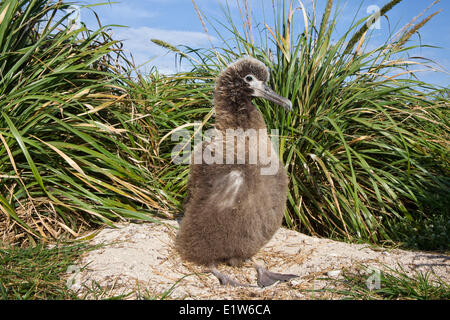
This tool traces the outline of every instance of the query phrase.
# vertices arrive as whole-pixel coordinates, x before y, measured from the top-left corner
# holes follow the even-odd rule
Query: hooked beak
[[[253,81],[251,85],[250,86],[254,91],[253,96],[263,98],[282,106],[288,111],[292,111],[292,102],[288,99],[281,96],[276,93],[262,81]]]

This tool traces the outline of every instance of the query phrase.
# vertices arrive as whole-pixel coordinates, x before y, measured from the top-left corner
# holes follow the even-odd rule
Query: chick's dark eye
[[[251,82],[253,79],[253,77],[249,75],[250,76],[246,76],[245,79],[246,82]]]

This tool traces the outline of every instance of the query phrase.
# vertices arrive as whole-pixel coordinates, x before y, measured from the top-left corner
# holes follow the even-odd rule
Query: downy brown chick
[[[254,97],[264,98],[284,107],[290,112],[292,105],[289,100],[280,96],[267,86],[269,75],[267,67],[257,59],[246,57],[238,60],[227,67],[219,76],[216,82],[214,97],[216,116],[215,128],[218,132],[210,142],[204,142],[200,148],[201,155],[208,153],[214,155],[215,163],[191,162],[187,196],[183,204],[185,210],[176,241],[176,248],[184,259],[211,267],[213,272],[223,284],[241,285],[227,276],[217,272],[216,265],[223,262],[239,266],[243,261],[252,257],[271,239],[282,223],[287,197],[288,178],[284,168],[272,146],[264,120],[252,101]],[[256,264],[259,286],[266,286],[280,280],[287,280],[295,276],[269,272]],[[244,161],[239,161],[239,143],[244,150],[243,155]],[[226,149],[227,143],[232,145],[231,149]]]

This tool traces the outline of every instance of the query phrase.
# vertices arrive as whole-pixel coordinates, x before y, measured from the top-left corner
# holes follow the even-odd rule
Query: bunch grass
[[[137,122],[133,115],[133,102],[124,86],[126,71],[130,68],[119,43],[111,38],[107,28],[99,26],[98,30],[88,30],[84,24],[77,29],[66,23],[70,3],[44,0],[32,1],[5,0],[0,3],[1,21],[0,38],[0,223],[4,242],[17,243],[33,241],[37,239],[54,240],[66,235],[77,236],[87,227],[100,223],[111,224],[119,219],[136,219],[154,221],[153,216],[168,214],[168,208],[159,192],[158,185],[151,170],[151,163],[154,156],[147,145],[147,133],[132,130]]]
[[[289,175],[290,185],[285,221],[288,226],[305,233],[336,238],[377,243],[405,240],[409,237],[398,232],[398,226],[426,220],[434,214],[449,217],[448,207],[444,203],[449,196],[449,151],[448,98],[442,96],[445,90],[420,81],[410,67],[433,68],[425,58],[408,58],[408,52],[418,47],[409,41],[412,33],[418,32],[438,11],[417,22],[417,17],[396,35],[389,37],[384,44],[373,46],[367,24],[368,17],[353,22],[342,36],[335,34],[340,8],[335,8],[333,1],[328,1],[321,20],[317,21],[316,12],[307,12],[301,0],[296,8],[293,1],[273,2],[274,24],[252,22],[248,4],[244,0],[239,7],[242,21],[235,21],[228,5],[224,10],[224,19],[211,19],[196,8],[204,26],[215,32],[222,46],[206,49],[184,47],[179,57],[192,65],[192,72],[177,75],[176,81],[183,81],[186,97],[199,96],[212,97],[213,80],[226,65],[242,55],[255,56],[271,68],[270,86],[277,92],[291,99],[295,110],[289,114],[265,101],[255,101],[269,129],[280,129],[280,153]],[[212,122],[207,111],[211,103],[211,98],[196,100],[196,106],[178,104],[174,109],[165,108],[168,117],[183,120],[173,124],[183,126],[189,121],[203,121],[206,129]],[[185,190],[186,167],[180,166],[161,176],[170,193],[181,200]],[[390,1],[383,8],[383,14],[387,14],[401,1]],[[225,34],[219,32],[218,25],[229,31]],[[189,111],[189,119],[177,117]],[[293,27],[304,26],[300,32]]]
[[[221,42],[205,49],[173,46],[162,39],[152,41],[176,53],[181,61],[190,64],[190,71],[171,75],[161,75],[155,67],[148,75],[139,72],[121,50],[122,44],[112,39],[106,26],[92,32],[83,25],[77,30],[65,25],[68,3],[48,1],[1,1],[0,58],[0,225],[4,241],[13,242],[56,239],[66,235],[77,236],[87,227],[100,223],[112,225],[116,220],[135,219],[152,221],[159,217],[172,217],[181,211],[189,172],[187,165],[175,165],[172,160],[173,147],[179,142],[169,139],[179,128],[190,128],[194,137],[194,124],[199,123],[207,130],[214,120],[212,95],[216,76],[230,62],[243,55],[255,56],[271,68],[270,87],[293,101],[294,111],[288,114],[267,102],[255,99],[269,129],[279,129],[279,152],[290,178],[285,224],[289,227],[305,233],[354,241],[369,241],[375,243],[398,241],[408,242],[412,234],[434,230],[432,221],[447,221],[449,216],[449,145],[448,90],[430,85],[417,79],[415,68],[432,68],[428,59],[408,58],[408,53],[419,46],[412,44],[411,36],[432,19],[436,12],[418,21],[423,12],[383,44],[374,46],[366,23],[370,16],[353,21],[342,36],[336,34],[340,9],[328,0],[320,20],[316,11],[308,12],[302,2],[272,1],[274,23],[252,21],[250,5],[245,1],[239,3],[241,21],[235,21],[228,6],[224,7],[224,19],[215,20],[206,16],[194,5],[206,32],[211,29]],[[433,246],[446,250],[445,237],[438,235],[433,238]],[[390,0],[383,8],[386,15],[400,2]],[[417,237],[416,247],[425,247],[429,237]],[[229,33],[220,33],[218,26],[224,27]]]

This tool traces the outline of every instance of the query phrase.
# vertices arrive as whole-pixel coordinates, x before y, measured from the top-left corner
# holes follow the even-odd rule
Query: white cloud
[[[114,39],[119,40],[123,40],[124,44],[124,49],[133,55],[136,65],[140,65],[151,60],[143,69],[148,71],[153,65],[157,66],[159,71],[163,73],[172,73],[176,72],[175,66],[174,53],[168,53],[168,50],[157,45],[151,42],[151,39],[157,39],[162,40],[174,46],[185,45],[195,48],[210,47],[209,37],[204,33],[200,32],[162,29],[146,27],[139,27],[135,28],[122,28],[114,29]],[[214,41],[217,39],[213,38],[210,40]]]

